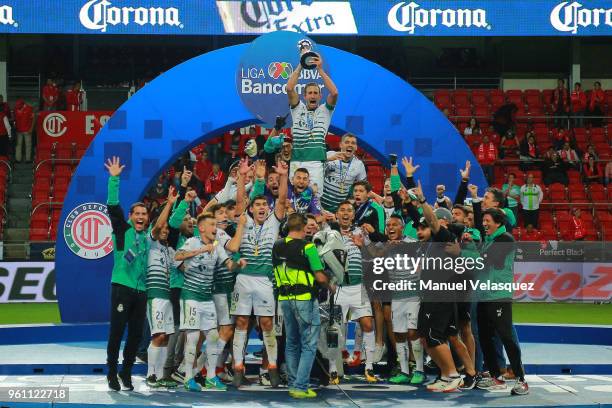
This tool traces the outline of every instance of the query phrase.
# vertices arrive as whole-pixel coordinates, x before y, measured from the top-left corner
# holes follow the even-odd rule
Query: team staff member
[[[278,300],[283,316],[286,335],[285,354],[288,377],[289,395],[294,398],[313,398],[317,395],[313,390],[308,388],[310,375],[316,352],[321,323],[317,298],[316,283],[326,286],[329,278],[323,273],[323,266],[314,244],[305,240],[305,229],[308,219],[302,214],[294,213],[288,216],[287,222],[288,236],[275,242],[272,252],[275,279],[278,290]]]
[[[301,101],[299,95],[295,89],[302,69],[300,63],[289,78],[286,87],[291,110],[293,146],[290,167],[290,178],[297,168],[304,168],[308,170],[312,184],[317,186],[317,196],[322,196],[324,189],[324,164],[326,157],[325,139],[338,98],[338,90],[329,76],[323,69],[323,59],[315,57],[311,59],[329,92],[325,103],[320,105],[322,94],[319,85],[313,82],[306,84],[303,93],[305,103]]]
[[[134,389],[131,378],[131,372],[135,359],[138,345],[141,340],[146,312],[146,282],[148,247],[146,227],[149,220],[147,210],[143,202],[135,202],[130,209],[127,223],[119,202],[119,177],[125,166],[121,165],[119,157],[114,157],[106,161],[105,166],[109,173],[107,205],[113,231],[112,235],[114,251],[114,264],[112,272],[110,329],[107,347],[107,364],[108,370],[107,377],[109,389],[120,392],[121,388],[117,376],[121,380],[122,386],[130,391]],[[123,354],[123,367],[121,373],[117,373],[119,348],[127,324],[128,332]]]

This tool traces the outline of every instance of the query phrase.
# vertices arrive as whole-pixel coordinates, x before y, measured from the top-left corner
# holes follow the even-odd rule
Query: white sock
[[[420,340],[421,339],[417,339],[412,341],[411,342],[412,349],[415,360],[416,366],[416,370],[419,371],[424,372],[424,353],[423,346]]]
[[[408,360],[409,356],[408,343],[404,341],[405,342],[401,342],[397,341],[396,346],[397,354],[400,366],[401,372],[405,374],[410,374]]]
[[[226,346],[227,342],[226,341],[219,338],[218,343],[217,342],[219,352],[218,357],[216,364],[216,367],[222,368],[224,365],[227,358],[227,356],[229,352],[230,351],[226,350]]]
[[[159,375],[157,372],[157,368],[160,350],[160,348],[150,343],[150,344],[147,350],[148,359],[147,376],[148,377],[152,375]]]
[[[373,365],[374,361],[376,344],[375,341],[375,333],[373,329],[372,331],[363,333],[363,341],[365,345],[366,363],[366,370],[373,369]]]
[[[270,365],[276,366],[277,362],[277,354],[278,354],[276,337],[275,334],[276,334],[274,330],[269,331],[263,331],[263,341],[267,352],[268,360]]]
[[[214,378],[216,375],[216,366],[219,354],[219,334],[217,329],[211,329],[206,334],[206,341],[207,363],[207,378],[210,379]]]
[[[195,368],[196,370],[196,374],[200,372],[205,367],[207,359],[207,349],[203,351],[201,351],[201,352],[197,359]]]
[[[163,378],[164,372],[164,365],[167,357],[168,351],[168,347],[166,346],[161,346],[163,347],[158,347],[159,351],[159,353],[157,363],[155,366],[156,375],[158,379],[159,379]]]
[[[337,369],[336,358],[331,358],[329,360],[329,372],[337,372]],[[335,357],[335,353],[334,356]]]
[[[184,353],[184,363],[185,379],[186,381],[194,377],[194,363],[196,359],[197,351],[197,345],[199,337],[199,331],[195,330],[191,330],[186,333],[186,341]]]
[[[247,335],[247,330],[242,330],[236,329],[234,334],[233,343],[233,349],[234,365],[237,366],[243,365],[244,355],[244,351],[245,343]]]
[[[357,324],[355,329],[355,333],[354,346],[353,352],[361,352],[362,348],[363,337],[363,333],[359,324]]]

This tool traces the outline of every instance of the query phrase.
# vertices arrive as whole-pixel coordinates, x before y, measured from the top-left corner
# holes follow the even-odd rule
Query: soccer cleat
[[[194,377],[195,382],[201,386],[201,387],[205,387],[206,383],[206,377],[201,374],[201,372],[199,373],[197,373]]]
[[[268,372],[264,372],[259,374],[259,384],[263,386],[271,386],[270,375]]]
[[[276,366],[269,364],[268,368],[268,372],[270,381],[270,385],[274,388],[276,388],[280,385],[281,381],[280,377],[279,370]]]
[[[173,371],[170,377],[178,383],[182,384],[185,380],[185,373],[183,372],[181,372],[177,369]]]
[[[525,395],[529,394],[529,387],[527,383],[523,380],[517,380],[516,384],[513,387],[511,391],[511,395]]]
[[[427,379],[427,377],[425,373],[421,371],[416,370],[412,372],[412,374],[410,382],[411,385],[420,385],[424,383]]]
[[[506,385],[505,381],[493,377],[490,377],[486,378],[482,378],[476,385],[477,388],[485,390],[495,390],[506,389]]]
[[[227,387],[221,380],[218,376],[216,376],[211,379],[206,378],[205,384],[205,388],[208,389],[212,389],[222,391],[227,391]]]
[[[337,385],[340,383],[340,379],[337,372],[335,371],[334,371],[330,373],[329,385]]]
[[[245,373],[245,369],[244,365],[239,365],[241,366],[236,366],[234,369],[234,373],[233,377],[232,384],[234,387],[238,388],[245,385],[250,385],[250,383],[246,378]]]
[[[171,379],[167,378],[163,378],[159,380],[158,383],[160,387],[171,388],[176,388],[178,385],[178,383]]]
[[[129,391],[133,391],[134,390],[134,386],[133,386],[131,377],[131,373],[124,372],[120,372],[118,376],[120,380],[123,387],[124,388]]]
[[[378,382],[378,378],[375,375],[373,370],[371,369],[366,369],[365,372],[365,378],[368,383],[376,383]]]
[[[120,387],[119,381],[116,374],[108,374],[107,377],[108,384],[109,388],[110,389],[114,391],[120,391],[121,389],[121,385]]]
[[[193,392],[197,392],[202,391],[202,386],[196,382],[194,378],[192,378],[190,379],[184,383],[184,388],[189,391]]]
[[[289,390],[289,395],[293,398],[300,399],[304,399],[315,398],[318,396],[317,395],[313,390],[309,389],[307,391],[299,390]]]
[[[349,367],[355,368],[360,366],[362,362],[361,356],[361,352],[359,351],[355,351],[353,354],[352,358],[347,364],[348,368]]]
[[[463,377],[463,383],[464,384],[459,387],[461,390],[470,390],[475,388],[476,384],[480,381],[481,377],[477,374],[475,376],[471,376],[467,374]]]
[[[159,388],[161,385],[157,378],[155,374],[153,374],[146,378],[146,383],[149,387],[154,388]]]
[[[409,384],[411,380],[412,376],[409,374],[405,374],[407,373],[400,372],[400,373],[390,378],[389,377],[389,382],[395,384]]]
[[[463,383],[461,377],[453,377],[455,378],[444,379],[440,378],[435,382],[431,384],[427,385],[427,390],[433,392],[437,392],[448,393],[456,391],[458,387]]]

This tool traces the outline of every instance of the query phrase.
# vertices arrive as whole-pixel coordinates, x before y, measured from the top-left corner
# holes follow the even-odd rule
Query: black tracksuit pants
[[[123,337],[126,326],[127,326],[127,340],[124,347],[123,354],[123,372],[130,373],[135,361],[137,349],[142,337],[146,314],[147,297],[145,291],[139,291],[123,285],[113,283],[111,287],[111,303],[110,326],[107,348],[107,360],[108,374],[112,375],[117,373],[118,360],[121,342]]]
[[[499,336],[510,361],[512,369],[517,378],[524,379],[524,371],[521,358],[521,349],[517,339],[513,338],[512,331],[512,301],[500,301],[496,302],[479,302],[477,306],[477,315],[479,339],[484,361],[492,377],[500,377],[500,368],[497,359],[494,340],[495,335]]]

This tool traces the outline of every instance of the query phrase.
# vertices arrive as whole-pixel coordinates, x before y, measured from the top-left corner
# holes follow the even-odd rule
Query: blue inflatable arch
[[[119,108],[91,144],[75,172],[65,199],[58,231],[56,254],[57,293],[63,322],[103,322],[109,319],[109,298],[112,254],[101,259],[89,260],[77,256],[68,247],[62,234],[65,219],[74,208],[84,203],[106,203],[108,176],[103,164],[107,157],[120,156],[126,167],[121,177],[120,197],[124,210],[144,196],[159,173],[190,148],[226,131],[259,122],[242,104],[235,85],[235,69],[249,44],[243,44],[214,51],[189,60],[166,72],[147,85]],[[330,129],[334,133],[352,132],[358,136],[360,144],[385,165],[389,153],[413,157],[420,166],[417,176],[421,181],[427,197],[434,197],[436,184],[445,183],[449,194],[454,194],[460,180],[459,171],[467,159],[473,162],[472,183],[485,187],[485,179],[471,152],[455,128],[427,98],[403,80],[376,64],[344,51],[326,46],[318,46],[332,70],[332,76],[341,94]]]

